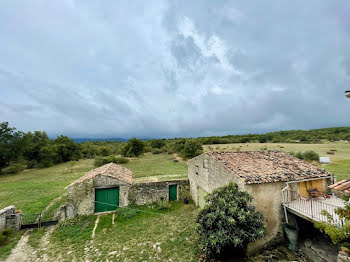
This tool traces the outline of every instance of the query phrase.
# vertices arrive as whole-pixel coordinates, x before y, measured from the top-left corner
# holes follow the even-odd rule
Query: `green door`
[[[107,189],[96,189],[95,192],[95,212],[101,212],[112,211],[116,210],[119,205],[119,188],[109,188]]]
[[[169,185],[169,200],[172,201],[177,200],[177,185]]]

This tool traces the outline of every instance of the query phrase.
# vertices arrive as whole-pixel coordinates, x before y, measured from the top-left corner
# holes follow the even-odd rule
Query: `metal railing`
[[[289,190],[283,191],[283,198],[284,200],[283,205],[298,212],[299,213],[315,221],[329,223],[339,226],[343,226],[344,221],[335,213],[336,209],[340,207],[334,205],[323,202],[317,199],[310,198],[306,198],[301,196],[295,191]]]

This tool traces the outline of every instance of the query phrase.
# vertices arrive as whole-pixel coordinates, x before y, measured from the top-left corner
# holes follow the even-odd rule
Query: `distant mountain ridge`
[[[73,138],[73,141],[76,143],[82,143],[92,141],[117,141],[121,142],[128,141],[128,139],[122,138]]]
[[[313,142],[321,142],[322,140],[335,141],[339,141],[343,140],[350,141],[350,127],[332,127],[330,128],[325,128],[305,130],[289,130],[279,131],[257,134],[228,135],[218,136],[214,136],[191,138],[185,138],[188,139],[195,139],[199,141],[203,144],[216,144],[235,143],[258,142],[264,143],[265,142],[276,142],[274,143],[283,142],[304,142],[308,143]],[[117,141],[121,142],[128,141],[128,138],[73,138],[74,142],[81,143],[91,141]],[[157,139],[171,140],[182,139],[181,136],[177,138],[138,138],[144,141],[148,140]]]

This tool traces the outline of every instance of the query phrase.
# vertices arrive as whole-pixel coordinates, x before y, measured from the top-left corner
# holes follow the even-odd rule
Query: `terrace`
[[[345,206],[344,202],[340,199],[334,196],[330,196],[330,198],[318,198],[314,199],[310,198],[306,198],[300,195],[295,191],[289,190],[283,191],[283,201],[282,205],[286,208],[285,209],[305,219],[310,220],[314,222],[329,222],[339,226],[343,226],[343,220],[334,212],[337,208]],[[328,216],[323,214],[323,211],[325,211],[330,215]]]

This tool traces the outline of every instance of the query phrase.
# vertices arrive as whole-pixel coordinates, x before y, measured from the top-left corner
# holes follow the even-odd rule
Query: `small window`
[[[198,175],[199,173],[199,166],[197,164],[195,167],[195,174]]]
[[[203,162],[203,167],[206,171],[207,169],[208,171],[209,161],[208,159],[204,159]]]

